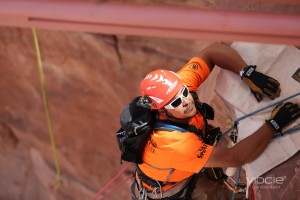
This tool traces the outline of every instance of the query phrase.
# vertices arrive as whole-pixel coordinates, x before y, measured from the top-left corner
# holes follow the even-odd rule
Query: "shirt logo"
[[[150,140],[148,140],[148,144],[150,148],[150,151],[153,153],[155,153],[155,149],[157,148],[157,144],[156,143],[153,139],[154,138],[150,138]]]
[[[202,159],[206,151],[207,147],[206,143],[205,145],[204,143],[200,149],[199,148],[199,153],[197,157],[201,159]]]
[[[189,69],[191,69],[193,71],[197,71],[197,70],[199,66],[199,64],[197,63],[191,63],[189,67]]]

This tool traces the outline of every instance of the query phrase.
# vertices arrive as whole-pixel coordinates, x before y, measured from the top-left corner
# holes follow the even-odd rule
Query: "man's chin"
[[[194,104],[192,104],[188,106],[184,112],[184,113],[186,116],[191,117],[195,116],[196,112],[196,106],[195,108]]]
[[[195,116],[197,112],[193,112],[193,110],[190,112],[185,114],[185,116],[180,119],[184,120],[189,120]]]

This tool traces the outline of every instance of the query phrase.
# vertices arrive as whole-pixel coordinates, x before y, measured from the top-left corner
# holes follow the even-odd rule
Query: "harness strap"
[[[165,182],[164,180],[164,185],[173,173],[175,170],[176,169],[171,169],[171,170],[167,176]]]
[[[141,171],[141,170],[138,166],[137,164],[136,167],[136,172],[140,180],[142,181],[149,186],[153,188],[162,187],[163,187],[167,185],[173,185],[177,183],[177,182],[160,181],[158,181],[149,177]],[[167,179],[170,175],[170,173],[173,173],[174,169],[171,169],[171,171],[168,176]]]

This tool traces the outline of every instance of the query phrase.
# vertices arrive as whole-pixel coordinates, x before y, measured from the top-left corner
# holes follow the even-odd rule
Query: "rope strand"
[[[245,115],[241,117],[240,117],[234,121],[235,122],[233,123],[238,125],[238,122],[247,118],[255,114],[271,107],[278,104],[283,102],[287,100],[295,97],[299,95],[300,95],[300,92],[299,92],[292,95],[275,102],[259,109]],[[242,167],[243,166],[239,166],[238,168],[236,184],[235,186],[238,186],[240,179],[240,175]],[[282,135],[287,134],[289,134],[295,131],[299,130],[299,127],[295,128],[294,126],[293,128],[289,129],[282,134]],[[233,130],[234,128],[234,124],[233,126],[223,133],[222,136],[223,137]],[[234,200],[235,198],[235,194],[236,193],[232,192],[232,198],[230,199]],[[273,139],[279,136],[274,134]]]
[[[109,194],[111,194],[119,188],[126,182],[133,177],[131,176],[133,175],[130,175],[120,183],[114,188],[110,191],[104,196],[103,195],[102,199],[99,200],[103,200],[109,196],[111,195]]]
[[[234,121],[234,124],[239,122],[240,121],[245,119],[255,114],[271,107],[285,101],[300,95],[300,92],[299,92],[297,93],[296,93],[292,95],[275,102],[268,105],[252,112],[240,117]],[[232,126],[232,127],[225,131],[222,135],[222,137],[223,137],[233,130],[234,126]]]
[[[96,200],[110,185],[124,173],[126,169],[130,167],[132,163],[128,163],[113,179],[111,179],[111,181],[100,190],[92,199],[92,200]]]
[[[239,118],[234,121],[234,124],[237,123],[242,120],[266,109],[278,104],[282,102],[300,95],[300,92],[285,98],[273,103],[266,106],[257,110],[247,114]],[[132,163],[128,163],[109,183],[100,191],[98,193],[92,200],[96,200],[98,196],[100,196],[116,179],[121,176],[124,172],[131,164]],[[117,189],[126,182],[129,178],[128,176],[126,179],[117,186],[111,191],[104,196],[101,200],[102,200],[107,197],[114,191]],[[297,126],[285,131],[284,134],[291,134],[291,133],[296,131],[299,130],[299,127]],[[237,176],[236,185],[234,186],[238,186],[240,179],[240,175],[242,167],[241,165],[238,169]],[[222,134],[222,138],[234,129],[234,126],[233,126],[230,128]],[[235,198],[235,194],[233,191],[231,199],[234,200]]]
[[[56,190],[61,186],[62,182],[61,171],[59,163],[57,148],[55,141],[55,139],[52,120],[49,108],[48,99],[47,93],[46,90],[45,78],[43,68],[41,56],[39,46],[36,32],[35,28],[32,28],[34,42],[35,46],[37,61],[39,72],[41,87],[42,94],[44,106],[46,117],[48,128],[49,135],[51,143],[52,150],[53,156],[56,172],[56,176],[55,181],[54,190]]]

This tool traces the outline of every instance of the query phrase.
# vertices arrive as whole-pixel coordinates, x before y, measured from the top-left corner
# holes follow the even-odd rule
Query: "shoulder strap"
[[[174,130],[182,132],[192,132],[194,133],[202,139],[203,139],[203,135],[202,131],[195,127],[196,126],[191,125],[178,123],[170,120],[157,120],[154,124],[154,129],[157,130],[168,130],[172,131]]]

